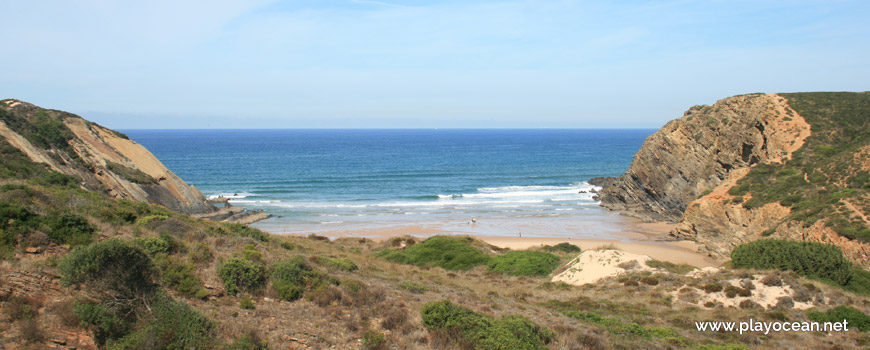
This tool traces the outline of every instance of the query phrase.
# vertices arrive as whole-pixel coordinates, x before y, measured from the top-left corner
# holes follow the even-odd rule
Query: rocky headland
[[[678,224],[671,234],[675,238],[697,241],[710,256],[727,257],[735,246],[764,237],[825,242],[840,246],[851,260],[866,267],[868,244],[864,243],[870,226],[866,216],[870,200],[867,189],[868,144],[866,116],[868,112],[868,93],[805,93],[801,94],[750,94],[723,99],[710,106],[695,106],[648,138],[635,156],[629,170],[619,178],[595,179],[603,188],[599,193],[602,206],[649,221],[665,221]]]

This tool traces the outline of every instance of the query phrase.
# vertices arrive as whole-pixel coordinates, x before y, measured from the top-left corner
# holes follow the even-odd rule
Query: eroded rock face
[[[89,190],[106,192],[117,198],[160,204],[172,210],[188,214],[210,213],[216,210],[196,188],[187,184],[168,169],[144,147],[120,134],[79,117],[65,112],[43,109],[28,103],[15,100],[5,100],[0,103],[0,108],[6,112],[6,118],[17,123],[32,123],[35,118],[52,118],[61,121],[73,136],[68,143],[70,151],[43,147],[33,144],[25,137],[19,134],[8,124],[0,120],[0,136],[12,145],[20,150],[34,162],[46,164],[53,170],[69,175],[81,180],[82,187]]]
[[[731,97],[721,100],[710,106],[695,106],[685,112],[684,116],[668,123],[660,130],[648,138],[635,156],[629,170],[599,192],[602,205],[645,220],[676,222],[680,221],[689,204],[707,191],[712,191],[727,178],[732,171],[743,169],[760,162],[781,162],[802,145],[804,140],[810,133],[810,126],[788,106],[785,99],[775,94],[756,94]],[[725,214],[720,209],[719,215]]]

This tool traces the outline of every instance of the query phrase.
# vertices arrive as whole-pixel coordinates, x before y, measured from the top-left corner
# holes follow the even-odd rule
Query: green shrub
[[[789,270],[795,272],[799,275],[831,281],[842,286],[847,285],[853,276],[852,265],[843,255],[841,250],[836,246],[813,242],[776,240],[766,239],[743,244],[735,248],[731,254],[733,266],[747,268]]]
[[[239,258],[231,258],[221,265],[218,271],[218,274],[222,281],[228,295],[234,295],[244,291],[251,292],[258,290],[265,284],[265,270],[262,265],[254,262]]]
[[[135,238],[133,241],[138,245],[150,256],[160,253],[168,254],[170,246],[168,242],[160,237],[149,236],[145,237]]]
[[[169,257],[161,254],[154,259],[161,272],[161,280],[165,287],[172,289],[187,297],[198,299],[204,299],[210,295],[209,291],[203,287],[201,280],[194,274],[196,268],[189,263],[185,263],[175,258]]]
[[[242,298],[241,299],[239,303],[240,308],[248,310],[252,310],[256,307],[250,297],[246,296]]]
[[[556,252],[567,253],[578,253],[582,251],[579,246],[575,245],[565,242],[564,242],[554,245],[556,246],[551,246],[547,245],[543,247],[543,250],[554,253]]]
[[[127,242],[116,239],[110,239],[74,249],[59,263],[58,267],[61,274],[61,281],[63,285],[82,284],[89,286],[95,291],[114,292],[124,296],[139,296],[152,292],[155,286],[154,282],[155,270],[153,265],[147,254],[138,247]]]
[[[296,256],[289,260],[276,263],[270,266],[272,284],[273,288],[278,294],[280,299],[290,301],[300,298],[305,290],[313,288],[323,283],[321,274],[306,263],[302,256]]]
[[[488,264],[490,270],[511,275],[524,276],[548,276],[559,264],[559,258],[553,254],[534,251],[513,251],[505,254],[493,257]]]
[[[269,240],[269,235],[265,233],[258,229],[252,228],[242,224],[234,223],[224,223],[223,226],[228,232],[234,235],[242,237],[248,237],[253,238],[259,241],[266,242]]]
[[[841,305],[831,309],[824,313],[818,312],[808,312],[807,315],[811,320],[822,323],[827,322],[841,322],[844,320],[848,320],[848,326],[856,328],[861,331],[870,331],[870,316],[854,308],[845,305]]]
[[[10,246],[14,244],[19,236],[27,233],[38,225],[40,221],[40,217],[24,207],[6,202],[0,202],[0,246],[6,245]]]
[[[143,320],[144,326],[135,331],[128,334],[116,342],[110,343],[108,347],[111,350],[156,349],[197,349],[212,348],[215,331],[214,323],[201,313],[182,302],[176,301],[162,293],[157,293],[150,303],[151,312],[150,317]]]
[[[385,335],[381,332],[376,331],[372,330],[367,330],[363,335],[362,341],[363,349],[373,350],[384,349],[386,345],[386,340]]]
[[[88,327],[94,335],[95,341],[99,344],[105,344],[106,340],[119,338],[128,332],[131,326],[131,321],[122,318],[117,314],[105,306],[94,303],[76,303],[74,307],[74,313],[81,321],[83,325]]]
[[[49,186],[70,187],[74,187],[79,183],[75,177],[54,171],[50,171],[45,173],[40,177],[41,183]]]
[[[462,343],[469,344],[474,349],[546,349],[545,345],[553,341],[554,333],[548,329],[540,326],[521,316],[506,316],[499,320],[486,316],[480,315],[463,307],[455,305],[447,301],[426,303],[421,309],[423,325],[443,337],[458,337],[458,339],[450,339],[455,343]]]
[[[470,245],[467,240],[444,236],[433,236],[421,243],[409,246],[402,250],[384,250],[377,252],[374,256],[397,262],[422,266],[438,266],[448,270],[466,270],[478,265],[486,264],[490,258],[478,249]]]
[[[94,226],[89,223],[85,218],[74,214],[66,214],[49,221],[49,225],[51,229],[48,236],[53,240],[60,243],[66,243],[75,246],[90,243],[96,230]]]

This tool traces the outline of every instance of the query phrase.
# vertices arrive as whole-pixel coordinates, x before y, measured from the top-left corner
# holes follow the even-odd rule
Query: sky
[[[0,25],[0,98],[16,98],[48,108],[66,110],[114,129],[252,128],[658,128],[693,105],[714,103],[718,99],[751,92],[870,91],[870,1],[777,1],[639,1],[549,1],[307,0],[291,1],[245,0],[173,1],[32,0],[4,3]]]

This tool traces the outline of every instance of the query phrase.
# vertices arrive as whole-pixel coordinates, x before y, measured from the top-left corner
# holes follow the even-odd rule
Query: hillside
[[[866,267],[867,241],[870,236],[869,206],[870,198],[870,93],[794,93],[790,94],[751,94],[724,99],[711,106],[696,106],[648,138],[636,156],[630,169],[601,191],[602,205],[643,218],[680,223],[672,235],[704,243],[707,252],[714,256],[728,256],[735,246],[764,237],[833,243],[841,247],[849,258]]]
[[[838,249],[810,244],[796,248],[779,243],[747,247],[737,261],[747,268],[695,269],[642,257],[610,267],[620,274],[587,283],[565,284],[555,277],[580,271],[592,256],[605,258],[624,255],[608,247],[578,247],[566,243],[517,252],[494,247],[470,237],[438,236],[430,238],[396,237],[377,242],[368,239],[270,235],[240,224],[203,220],[156,204],[119,198],[114,191],[91,190],[57,171],[79,165],[64,148],[77,142],[72,138],[51,140],[40,147],[53,163],[36,162],[14,147],[3,148],[0,184],[0,348],[11,349],[437,349],[704,349],[860,348],[868,345],[870,277],[854,270]],[[851,332],[754,333],[698,332],[694,321],[787,321],[834,320],[843,315],[854,325]],[[796,261],[793,252],[818,257],[818,265],[782,266],[781,271],[757,264],[766,251],[785,261]],[[41,130],[27,118],[16,130]]]
[[[165,167],[144,147],[128,139],[124,134],[110,130],[72,114],[60,111],[44,109],[19,100],[2,100],[0,104],[0,147],[5,159],[19,158],[14,162],[3,162],[4,177],[33,175],[39,167],[48,169],[63,175],[55,175],[58,179],[65,175],[86,189],[107,193],[116,198],[159,204],[175,211],[192,214],[208,213],[216,210],[197,189],[188,185]],[[33,162],[41,165],[34,167],[20,163],[22,154]]]

